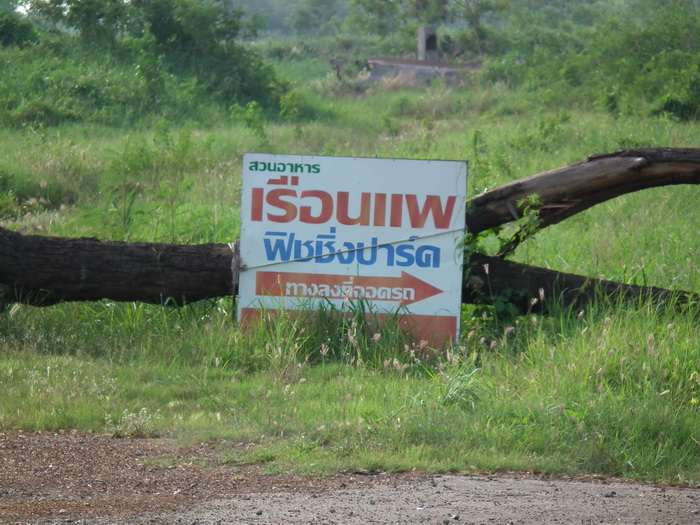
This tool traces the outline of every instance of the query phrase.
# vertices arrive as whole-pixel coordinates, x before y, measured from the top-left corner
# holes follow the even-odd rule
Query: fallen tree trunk
[[[95,239],[75,239],[24,235],[0,229],[0,280],[4,285],[0,290],[0,303],[6,304],[16,302],[37,306],[46,306],[66,301],[86,301],[106,299],[117,301],[138,301],[147,303],[180,305],[207,299],[237,294],[236,264],[232,264],[236,245],[219,244],[181,245],[145,243],[102,242]],[[665,302],[677,297],[682,302],[698,301],[700,297],[694,293],[628,285],[540,268],[474,253],[470,261],[471,269],[462,286],[462,298],[464,303],[480,303],[497,296],[506,296],[523,311],[530,309],[532,299],[562,297],[566,303],[581,303],[594,296],[596,289],[607,295],[634,298],[645,296]],[[540,301],[536,309],[545,306]],[[514,297],[512,290],[521,292]]]
[[[138,301],[158,304],[170,301],[176,304],[185,304],[209,298],[231,295],[235,290],[232,280],[232,246],[219,244],[184,245],[111,242],[88,238],[77,239],[24,235],[0,229],[0,285],[0,297],[5,303],[16,302],[39,306],[45,306],[65,301],[85,301],[107,299],[118,301]]]
[[[44,306],[66,301],[110,300],[184,304],[206,299],[236,294],[238,262],[234,257],[234,245],[208,244],[186,246],[169,244],[104,242],[94,239],[73,239],[24,235],[0,229],[0,305],[15,302]],[[478,233],[517,219],[522,211],[517,202],[537,193],[541,202],[538,229],[557,223],[600,202],[632,191],[670,184],[700,184],[700,150],[655,149],[627,151],[592,157],[583,162],[515,182],[476,197],[469,202],[468,227],[472,233]],[[469,303],[480,302],[486,298],[521,290],[521,306],[527,309],[531,300],[543,294],[547,297],[562,296],[566,302],[579,302],[592,297],[597,289],[608,295],[632,298],[643,296],[665,301],[679,298],[684,302],[698,302],[699,296],[692,292],[633,286],[568,274],[476,254],[470,260],[471,270],[462,287],[463,301]]]

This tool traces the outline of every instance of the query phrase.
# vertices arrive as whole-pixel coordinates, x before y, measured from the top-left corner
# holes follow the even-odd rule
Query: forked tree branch
[[[558,223],[597,204],[625,194],[656,187],[683,184],[700,184],[700,149],[681,149],[659,148],[627,150],[601,155],[591,156],[585,161],[516,181],[479,195],[469,201],[467,225],[470,232],[475,234],[518,220],[526,207],[518,204],[536,194],[542,204],[535,208],[539,215],[539,224],[528,236],[536,231]],[[516,236],[509,249],[513,249],[527,236]]]

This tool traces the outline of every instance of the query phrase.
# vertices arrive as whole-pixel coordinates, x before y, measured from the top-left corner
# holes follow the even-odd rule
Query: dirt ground
[[[196,525],[241,524],[353,524],[546,523],[592,523],[687,524],[700,523],[700,488],[638,485],[611,479],[565,480],[520,473],[477,476],[431,475],[415,472],[395,474],[372,472],[350,472],[322,478],[263,475],[257,467],[224,465],[221,461],[222,447],[249,447],[244,443],[198,443],[183,449],[166,440],[116,438],[76,433],[0,433],[0,524],[177,524]]]

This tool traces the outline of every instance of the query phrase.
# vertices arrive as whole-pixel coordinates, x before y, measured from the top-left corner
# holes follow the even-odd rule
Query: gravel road
[[[42,433],[0,433],[0,524],[83,525],[221,525],[248,524],[255,525],[312,524],[316,525],[415,524],[665,524],[700,524],[700,491],[697,487],[653,486],[607,478],[573,479],[551,479],[527,473],[504,473],[486,476],[433,475],[419,472],[390,473],[355,471],[320,478],[289,475],[265,475],[257,465],[231,465],[222,460],[222,451],[254,447],[251,443],[213,442],[194,443],[184,446],[165,439],[118,439],[107,436],[72,432]]]
[[[593,483],[550,481],[503,477],[479,477],[435,476],[430,479],[391,486],[379,486],[368,488],[344,488],[325,493],[299,494],[252,494],[238,498],[212,501],[183,513],[162,516],[149,523],[182,523],[203,525],[226,524],[323,524],[327,525],[378,524],[590,524],[683,524],[700,523],[700,491],[689,489],[665,488],[617,483]]]

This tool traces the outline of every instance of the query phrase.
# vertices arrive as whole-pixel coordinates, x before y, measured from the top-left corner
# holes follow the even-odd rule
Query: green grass
[[[281,318],[244,332],[234,323],[231,300],[224,299],[175,308],[108,302],[58,305],[41,309],[15,305],[0,315],[0,431],[72,429],[126,436],[171,435],[183,441],[216,439],[254,442],[250,451],[222,452],[230,464],[261,463],[268,472],[326,473],[344,469],[418,470],[461,472],[510,469],[562,474],[594,473],[673,483],[700,482],[700,363],[697,310],[640,304],[622,305],[599,299],[582,310],[571,310],[546,297],[554,305],[551,316],[494,317],[489,309],[464,308],[461,343],[441,357],[425,351],[392,329],[358,326],[328,315],[319,320]],[[469,195],[597,154],[634,146],[697,146],[697,125],[637,114],[615,118],[595,108],[544,108],[534,96],[480,83],[460,89],[436,85],[427,90],[375,88],[361,95],[324,78],[299,88],[313,116],[260,121],[257,131],[226,113],[209,126],[162,121],[158,126],[127,129],[75,124],[35,130],[0,130],[0,225],[28,233],[176,243],[230,242],[239,236],[241,154],[248,151],[469,160]],[[539,233],[517,250],[517,260],[624,282],[700,291],[695,262],[700,252],[694,187],[655,189],[613,200]]]
[[[696,187],[681,186],[653,189],[617,198],[539,234],[520,247],[520,257],[527,262],[548,266],[560,270],[640,285],[655,285],[680,290],[700,290],[700,279],[694,263],[700,255],[697,240],[700,229],[694,220],[686,220],[696,198]]]
[[[454,352],[431,363],[407,356],[399,362],[395,348],[376,346],[376,362],[358,362],[353,353],[330,359],[296,326],[282,320],[285,346],[268,333],[264,339],[241,334],[224,308],[187,307],[164,317],[156,308],[137,305],[107,305],[80,312],[75,305],[56,306],[39,311],[24,306],[3,320],[3,342],[0,378],[5,402],[0,407],[0,427],[39,430],[66,428],[131,436],[173,435],[185,441],[196,438],[256,442],[256,448],[225,460],[234,463],[264,463],[268,472],[320,473],[362,468],[464,472],[479,470],[524,469],[556,474],[599,473],[650,481],[681,482],[698,480],[700,421],[697,416],[700,385],[697,332],[698,314],[642,304],[628,309],[603,304],[577,314],[563,310],[555,316],[514,319],[511,330],[485,329],[481,320],[466,320],[466,329],[473,328]],[[76,320],[66,327],[67,309]],[[105,313],[108,308],[120,308],[122,313]]]

